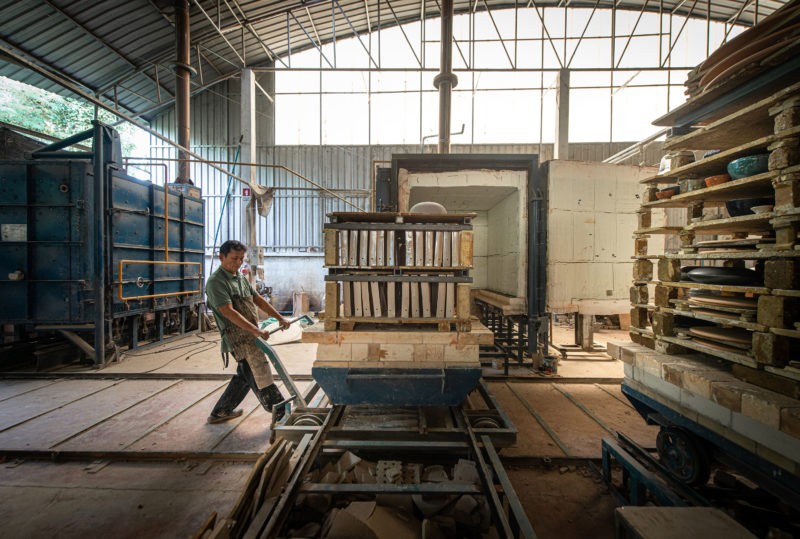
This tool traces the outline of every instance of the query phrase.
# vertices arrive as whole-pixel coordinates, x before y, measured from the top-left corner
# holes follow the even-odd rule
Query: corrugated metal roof
[[[0,75],[66,95],[68,91],[42,74],[15,63],[15,57],[21,57],[51,72],[63,74],[90,93],[102,95],[110,104],[116,102],[121,109],[146,117],[174,96],[174,80],[170,65],[174,58],[174,2],[170,0],[2,0],[0,4]],[[260,0],[191,0],[190,5],[192,36],[192,64],[201,74],[192,81],[196,88],[238,73],[243,66],[265,66],[278,57],[340,39],[421,19],[439,17],[439,2],[426,0],[287,0],[275,2]],[[549,7],[641,9],[671,13],[751,25],[788,2],[784,0],[696,0],[626,1],[604,0],[540,0],[523,3],[504,0],[485,0],[491,10],[528,6]],[[467,0],[454,0],[456,14],[485,10],[484,4]]]

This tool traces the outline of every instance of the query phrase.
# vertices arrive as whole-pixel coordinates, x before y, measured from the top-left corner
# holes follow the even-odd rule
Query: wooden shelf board
[[[716,323],[722,325],[732,326],[755,331],[767,331],[768,327],[761,324],[739,320],[725,318],[695,313],[691,311],[662,307],[660,311],[677,315]],[[714,308],[710,306],[707,308]]]
[[[777,335],[798,339],[800,339],[800,330],[795,330],[780,328],[769,328],[769,331]]]
[[[655,283],[664,286],[678,288],[692,288],[727,292],[748,293],[763,295],[770,294],[770,289],[763,287],[724,285],[708,284],[684,281],[680,282],[655,281]]]
[[[737,232],[749,232],[754,233],[760,231],[768,232],[773,230],[770,221],[776,215],[772,212],[767,213],[747,215],[707,221],[702,221],[689,224],[684,228],[688,231],[692,231],[703,234],[727,234]]]
[[[634,234],[642,235],[663,234],[676,234],[682,230],[683,230],[683,227],[677,226],[672,226],[668,227],[656,227],[634,230]]]
[[[748,198],[756,198],[774,195],[774,191],[772,187],[771,180],[780,174],[776,171],[761,174],[728,182],[715,186],[696,190],[676,195],[669,199],[643,203],[642,208],[674,208],[687,207],[690,203],[699,202],[709,203],[707,202],[723,203],[728,200]]]
[[[639,183],[646,184],[656,184],[675,183],[680,178],[686,178],[690,177],[701,178],[713,175],[726,173],[727,163],[737,158],[765,152],[769,145],[778,140],[777,135],[772,134],[723,151],[703,159],[669,171],[663,174],[643,179]],[[782,139],[800,134],[800,125],[782,132]]]
[[[734,259],[739,260],[781,258],[800,258],[800,251],[786,250],[781,251],[769,250],[756,250],[728,251],[718,250],[716,251],[705,251],[701,253],[683,253],[663,255],[663,258],[686,260],[723,260]]]
[[[795,297],[800,298],[800,290],[784,289],[772,289],[771,294],[776,296]]]
[[[754,368],[758,368],[758,363],[751,357],[746,355],[714,349],[695,342],[690,339],[681,339],[663,336],[658,339],[674,344],[720,358]]]
[[[655,336],[652,330],[653,329],[648,329],[638,328],[631,326],[629,329],[630,332],[633,332],[642,335],[643,337],[654,338],[655,338]]]
[[[764,370],[770,373],[787,378],[800,381],[800,369],[796,369],[789,367],[783,368],[779,368],[768,365],[764,367]]]
[[[781,90],[759,101],[685,135],[670,138],[665,141],[664,149],[669,151],[689,149],[706,150],[737,146],[745,143],[755,137],[763,137],[773,133],[774,127],[774,120],[769,114],[769,109],[787,99],[800,91],[800,82]]]

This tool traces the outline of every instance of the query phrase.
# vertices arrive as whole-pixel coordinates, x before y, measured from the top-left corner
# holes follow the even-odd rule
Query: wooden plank
[[[362,292],[361,283],[357,281],[353,281],[353,304],[354,316],[359,317],[363,317],[363,311]]]
[[[395,282],[386,282],[387,296],[387,317],[392,318],[396,317],[396,310],[395,306],[396,298],[395,296],[396,292]]]
[[[123,411],[77,436],[52,446],[53,448],[63,451],[116,451],[123,450],[159,426],[165,423],[213,393],[227,385],[228,381],[188,381],[184,380],[158,393],[151,395],[131,408]],[[211,413],[209,407],[206,412]]]
[[[424,267],[425,257],[425,252],[424,231],[419,230],[414,232],[415,251],[414,262],[414,266],[420,267]]]
[[[419,283],[413,282],[409,283],[410,287],[411,297],[411,318],[420,318],[421,312],[420,306],[419,287]]]
[[[324,229],[324,260],[325,266],[334,266],[338,264],[339,257],[338,238],[338,231],[330,229]]]
[[[346,317],[353,316],[352,293],[351,281],[343,281],[342,284],[343,308],[343,315]]]
[[[460,266],[460,232],[456,231],[451,233],[451,260],[452,266],[456,267]]]
[[[139,452],[154,451],[211,451],[220,444],[250,413],[268,414],[262,407],[253,393],[250,390],[240,406],[245,413],[240,417],[227,422],[215,424],[207,424],[208,415],[223,392],[224,388],[216,390],[168,422],[129,446],[128,450]]]
[[[430,283],[426,282],[420,283],[421,293],[422,315],[425,318],[431,318],[431,298]]]
[[[415,240],[415,236],[413,231],[405,231],[405,258],[404,262],[406,266],[413,266],[415,259],[415,246],[414,244]]]
[[[369,261],[368,263],[371,268],[378,265],[377,257],[378,247],[377,241],[378,239],[378,231],[370,230],[369,233]]]
[[[358,266],[358,262],[359,258],[358,253],[358,237],[359,235],[357,230],[350,230],[348,265],[353,266]]]
[[[449,319],[454,318],[455,292],[455,283],[446,283],[446,292],[447,300],[446,298],[445,317]]]
[[[376,281],[369,282],[372,302],[373,316],[378,317],[382,317],[383,310],[381,304],[381,300],[379,288],[379,283]]]
[[[434,245],[434,231],[425,231],[425,246],[424,265],[427,267],[433,267],[435,246]]]
[[[408,318],[410,315],[410,291],[409,282],[401,282],[401,318]]]
[[[3,402],[3,411],[0,415],[0,430],[6,429],[45,414],[53,410],[66,405],[91,393],[102,391],[118,383],[112,380],[95,381],[89,380],[66,380],[50,386],[43,386],[38,389],[24,393]]]
[[[343,230],[339,232],[339,245],[340,249],[339,256],[339,264],[342,266],[347,266],[349,263],[349,231]]]
[[[679,177],[704,177],[724,172],[728,162],[738,158],[766,151],[769,146],[779,138],[775,135],[771,134],[725,150],[695,162],[671,170],[663,174],[647,178],[640,181],[641,184],[653,184],[674,183]],[[800,134],[800,127],[794,127],[781,134],[781,138],[789,138]]]
[[[359,266],[364,267],[369,266],[369,230],[360,230],[359,233]]]
[[[444,235],[443,231],[436,231],[435,236],[434,257],[433,266],[438,267],[442,267],[443,263],[443,241]]]
[[[327,281],[325,284],[325,319],[329,321],[335,319],[339,314],[339,298],[340,286],[338,282],[332,281]]]
[[[177,383],[175,380],[127,380],[110,387],[95,380],[85,380],[84,389],[86,396],[57,408],[43,415],[0,433],[0,447],[7,449],[47,450],[61,442],[139,403]]]
[[[436,305],[436,318],[445,318],[446,314],[446,304],[447,300],[446,283],[435,283],[437,296]]]
[[[750,140],[772,134],[774,129],[774,122],[769,113],[769,109],[800,91],[800,82],[783,89],[755,103],[737,110],[731,114],[699,128],[686,135],[668,138],[664,144],[664,150],[691,149],[705,149],[728,148],[740,145]]]
[[[458,283],[456,289],[456,312],[458,320],[468,320],[470,317],[470,306],[471,298],[470,293],[471,289],[471,285],[467,283]]]
[[[618,537],[636,537],[646,539],[668,539],[678,537],[723,537],[727,539],[756,539],[757,536],[753,534],[720,509],[708,507],[643,507],[627,506],[615,509],[615,518]]]
[[[39,389],[54,384],[59,383],[63,380],[4,380],[0,382],[0,402],[13,398],[19,395]]]
[[[462,231],[460,235],[459,264],[462,267],[472,267],[473,261],[473,231]]]
[[[386,266],[394,266],[396,263],[396,258],[395,231],[391,230],[386,232]]]
[[[442,252],[442,267],[452,267],[452,234],[447,232],[442,232],[443,241]]]
[[[376,265],[382,267],[386,265],[386,258],[385,254],[386,248],[386,231],[380,230],[376,232],[376,244],[377,252]]]
[[[369,282],[365,281],[360,283],[361,290],[362,304],[362,312],[364,317],[372,317],[372,310],[370,305],[370,301]]]

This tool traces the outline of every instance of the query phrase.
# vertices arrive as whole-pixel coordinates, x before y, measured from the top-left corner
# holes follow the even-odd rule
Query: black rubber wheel
[[[687,431],[673,427],[662,427],[657,436],[656,445],[660,461],[676,479],[688,485],[701,485],[707,483],[710,473],[709,459],[700,441]]]

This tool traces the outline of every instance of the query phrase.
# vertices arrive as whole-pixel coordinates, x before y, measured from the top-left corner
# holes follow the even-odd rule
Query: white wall
[[[519,274],[519,269],[526,266],[525,262],[527,250],[525,239],[527,235],[527,215],[526,208],[520,208],[520,192],[517,191],[504,199],[488,211],[488,289],[514,296],[524,296],[525,288],[525,273]]]
[[[548,180],[547,306],[554,313],[578,312],[585,314],[617,314],[629,311],[629,290],[632,280],[634,246],[632,234],[638,225],[637,212],[641,204],[644,187],[639,181],[656,173],[656,168],[583,162],[549,161]]]
[[[470,272],[473,282],[472,286],[475,288],[488,288],[488,237],[489,233],[488,222],[488,211],[478,211],[476,216],[473,220],[473,261],[474,267]]]

